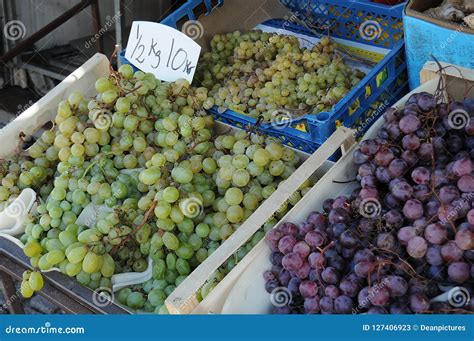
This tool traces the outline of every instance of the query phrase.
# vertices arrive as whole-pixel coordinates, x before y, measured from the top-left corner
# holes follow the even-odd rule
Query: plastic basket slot
[[[344,125],[350,124],[355,127],[358,132],[365,132],[373,121],[377,118],[397,100],[401,94],[407,91],[407,82],[402,80],[407,78],[405,77],[400,77],[396,82],[392,82],[381,88],[379,94],[375,97],[377,97],[377,101],[373,102],[369,109],[362,113],[357,121],[353,122],[348,120],[344,120]],[[364,129],[360,130],[358,126],[362,124]]]
[[[193,12],[192,15],[188,16],[190,15],[180,18],[176,23],[176,27],[177,29],[181,29],[185,23],[191,20],[196,20],[196,17]]]
[[[377,74],[376,81],[376,86],[379,87],[387,80],[388,76],[389,73],[388,68],[384,68],[381,72]]]
[[[377,85],[377,81],[376,77],[371,79],[367,87],[366,88],[366,92],[361,102],[361,106],[366,106],[371,99],[375,100],[375,98],[373,98],[374,94],[376,94],[379,87]],[[368,94],[367,88],[369,88],[369,92]]]
[[[352,20],[354,14],[353,10],[347,9],[348,10],[343,10],[342,13],[338,11],[335,11],[332,13],[335,18],[341,16],[347,20]]]
[[[312,4],[309,8],[310,11],[315,13],[316,14],[323,15],[327,15],[328,13],[328,7],[322,4],[315,3],[313,4],[312,2]]]
[[[335,16],[339,16],[343,15],[346,19],[347,17],[346,13],[341,13],[338,7],[332,6],[330,8],[330,13],[334,15]]]
[[[363,106],[365,104],[365,100],[370,97],[373,92],[372,89],[372,85],[370,84],[366,86],[365,91],[366,89],[365,94],[364,98],[363,96],[364,101],[360,104]]]
[[[350,116],[360,107],[360,102],[358,98],[349,106],[348,112]]]
[[[190,0],[169,16],[160,22],[174,28],[181,28],[184,23],[190,20],[197,20],[198,17],[204,14],[209,15],[212,11],[215,8],[223,5],[223,0]]]
[[[192,13],[193,11],[193,20],[197,19],[200,16],[209,12],[208,5],[207,7],[207,2],[204,2],[193,8]]]

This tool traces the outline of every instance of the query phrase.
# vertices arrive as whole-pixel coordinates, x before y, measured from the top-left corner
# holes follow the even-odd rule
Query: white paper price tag
[[[165,25],[153,22],[139,21],[133,22],[127,46],[125,56],[134,66],[145,72],[151,72],[159,79],[165,81],[174,81],[180,78],[185,78],[191,83],[195,72],[201,49],[200,45],[184,34],[177,30]]]

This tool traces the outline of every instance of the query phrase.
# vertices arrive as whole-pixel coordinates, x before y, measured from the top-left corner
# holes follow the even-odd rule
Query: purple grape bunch
[[[267,292],[271,294],[271,300],[274,312],[282,314],[314,313],[331,314],[371,313],[405,313],[426,311],[429,307],[427,296],[416,290],[410,291],[411,286],[420,285],[409,276],[410,269],[403,270],[403,263],[399,264],[397,258],[385,253],[374,247],[375,244],[382,246],[388,243],[397,243],[395,238],[390,239],[389,235],[378,232],[373,220],[361,216],[359,211],[351,204],[357,197],[357,190],[351,198],[341,196],[334,200],[330,199],[324,203],[325,212],[312,212],[305,221],[298,225],[286,222],[269,231],[266,236],[267,243],[272,251],[271,259],[272,269],[264,273]],[[281,297],[283,291],[287,296],[284,304],[273,297]]]
[[[472,278],[472,266],[474,243],[474,227],[472,218],[474,205],[474,139],[473,118],[465,115],[472,115],[472,108],[460,102],[452,102],[448,104],[438,104],[435,96],[425,93],[419,93],[410,97],[404,109],[400,110],[391,107],[384,115],[385,123],[379,131],[377,138],[361,142],[359,152],[362,156],[356,155],[355,161],[359,166],[358,178],[361,184],[367,184],[363,189],[374,194],[372,198],[383,201],[385,212],[381,221],[391,228],[416,269],[427,278],[459,284],[463,284]],[[361,195],[358,200],[367,200],[366,196]],[[461,115],[461,121],[454,119]]]
[[[267,233],[266,240],[272,251],[271,260],[273,267],[264,274],[267,291],[273,295],[274,291],[284,287],[291,293],[291,301],[283,306],[274,306],[275,313],[351,313],[354,306],[354,291],[358,289],[359,283],[341,277],[349,265],[341,254],[339,241],[335,242],[330,240],[349,238],[342,236],[347,230],[347,225],[350,220],[350,206],[343,205],[350,202],[345,198],[338,198],[339,202],[331,203],[331,210],[329,214],[323,214],[319,212],[312,212],[305,221],[298,225],[288,222],[282,224]],[[347,291],[341,290],[340,283],[344,283],[344,279],[347,283]],[[356,249],[357,245],[352,245],[351,251]]]
[[[441,103],[432,95],[425,93],[412,95],[403,109],[391,108],[384,113],[385,122],[378,132],[377,138],[362,141],[353,156],[358,168],[357,180],[361,186],[348,197],[342,196],[324,201],[323,212],[313,212],[300,225],[284,222],[267,233],[266,240],[272,252],[271,259],[272,269],[265,273],[266,289],[270,294],[276,288],[286,288],[291,295],[291,299],[287,304],[274,307],[274,313],[320,313],[324,314],[383,313],[399,314],[405,313],[443,312],[459,309],[474,311],[474,174],[474,126],[472,101]],[[458,304],[433,299],[452,287],[462,289],[466,300]],[[462,126],[453,124],[453,113],[470,114]]]

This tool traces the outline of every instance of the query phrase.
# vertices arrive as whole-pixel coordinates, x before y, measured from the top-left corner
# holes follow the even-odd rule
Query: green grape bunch
[[[95,81],[96,94],[89,98],[78,92],[73,92],[59,104],[53,127],[45,132],[26,152],[15,155],[0,163],[0,201],[5,206],[25,188],[30,187],[39,193],[38,204],[26,221],[25,232],[20,238],[25,245],[24,252],[30,259],[32,270],[25,272],[21,288],[24,297],[30,297],[43,286],[41,272],[55,268],[93,290],[112,287],[112,276],[121,273],[146,271],[152,259],[152,279],[144,283],[121,289],[115,296],[117,302],[137,311],[168,313],[164,301],[184,279],[226,241],[265,200],[295,171],[301,160],[296,152],[281,145],[276,139],[237,129],[223,132],[206,110],[213,105],[212,91],[205,87],[193,87],[185,80],[162,82],[149,73],[134,71],[130,65],[122,65],[118,70]],[[209,292],[263,236],[264,232],[259,230],[252,238],[211,282],[205,291]],[[273,58],[281,49],[291,51],[294,41],[288,38],[264,49],[259,59]],[[297,200],[279,210],[263,230],[270,228]],[[78,218],[89,204],[99,209],[84,221]],[[299,189],[298,200],[306,189]]]
[[[262,117],[267,121],[271,121],[275,111],[289,112],[291,116],[299,116],[309,113],[318,113],[331,110],[365,75],[361,70],[351,68],[337,51],[337,45],[328,37],[324,37],[310,49],[300,46],[298,39],[293,36],[264,32],[260,30],[253,30],[245,33],[238,31],[232,33],[215,35],[210,44],[210,51],[203,55],[202,62],[198,65],[195,83],[201,84],[210,90],[205,106],[209,108],[215,105],[221,108],[228,108],[255,118]]]

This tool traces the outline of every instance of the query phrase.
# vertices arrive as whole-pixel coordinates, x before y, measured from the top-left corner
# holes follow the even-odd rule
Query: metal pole
[[[11,50],[6,53],[0,57],[0,62],[4,63],[13,58],[22,52],[26,50],[35,43],[42,38],[61,25],[67,21],[72,17],[86,8],[90,5],[92,0],[84,0],[80,2],[80,3],[64,13],[48,24],[30,36],[20,42]]]
[[[91,3],[91,9],[95,31],[98,36],[98,38],[96,42],[96,47],[97,45],[98,52],[103,53],[104,51],[104,47],[102,34],[100,34],[101,26],[101,22],[99,6],[98,0],[92,0]]]
[[[0,5],[0,27],[4,28],[9,19],[8,18],[8,5],[5,0],[1,0]],[[13,74],[11,69],[4,64],[2,66],[4,79],[3,84],[0,84],[0,88],[4,86],[10,82],[13,76],[11,75]],[[2,34],[1,36],[2,46],[2,53],[6,53],[8,52],[10,48],[8,39]]]
[[[120,64],[119,54],[122,49],[122,15],[124,15],[121,10],[122,8],[122,1],[120,0],[114,0],[114,8],[115,16],[119,15],[118,16],[115,21],[115,31],[116,47],[117,45],[119,51],[116,56],[117,60],[117,68],[118,66],[119,68]]]

